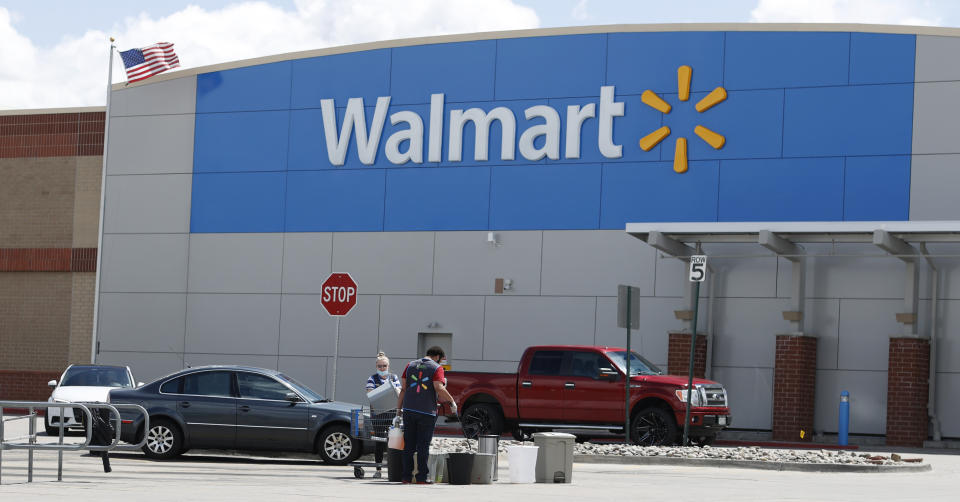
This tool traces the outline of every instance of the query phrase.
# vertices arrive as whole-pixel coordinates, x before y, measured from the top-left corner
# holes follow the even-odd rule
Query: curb
[[[635,465],[658,465],[700,467],[741,468],[782,471],[837,473],[841,472],[862,473],[895,472],[924,472],[932,470],[931,464],[876,465],[850,464],[830,464],[779,462],[770,462],[750,460],[706,459],[701,458],[624,456],[600,455],[574,455],[574,463],[583,463]]]

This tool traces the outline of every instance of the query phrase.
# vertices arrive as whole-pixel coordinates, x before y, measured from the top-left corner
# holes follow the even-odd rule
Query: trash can
[[[562,433],[547,432],[533,434],[534,445],[539,446],[536,468],[536,483],[570,483],[572,479],[572,468],[575,440],[575,436],[570,434]]]
[[[538,446],[518,445],[507,447],[510,481],[512,483],[534,483],[536,479],[535,472],[536,470]]]
[[[435,454],[431,453],[428,458],[428,462],[429,478],[435,483],[448,482],[447,465],[447,454]]]
[[[471,480],[475,454],[471,452],[467,453],[447,453],[447,464],[449,476],[449,483],[457,485],[466,485],[471,484]]]
[[[387,451],[388,482],[400,482],[402,479],[402,472],[403,468],[402,463],[402,450],[390,448]]]
[[[493,481],[493,471],[495,463],[495,455],[487,453],[476,453],[474,457],[473,465],[471,475],[471,484],[491,484]]]
[[[480,435],[478,438],[478,453],[485,454],[493,454],[492,481],[498,481],[498,473],[499,440],[499,436],[495,435]]]

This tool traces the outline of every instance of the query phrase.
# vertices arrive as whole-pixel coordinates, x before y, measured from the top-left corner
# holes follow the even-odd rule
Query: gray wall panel
[[[216,293],[280,293],[283,250],[283,234],[264,234],[191,234],[190,247],[189,292]]]
[[[484,297],[474,296],[383,296],[381,300],[380,337],[380,348],[399,365],[422,355],[417,353],[419,332],[452,333],[452,346],[449,360],[456,368],[458,359],[482,359],[484,338]],[[433,321],[440,325],[436,328],[428,328],[427,325]]]
[[[904,264],[897,259],[884,254],[880,249],[869,244],[839,244],[832,248],[829,244],[803,244],[809,254],[821,254],[807,259],[806,294],[808,298],[874,298],[879,299],[902,298],[904,290]],[[782,298],[788,298],[791,294],[792,285],[791,268],[788,260],[779,257],[778,291],[777,295]],[[822,256],[831,253],[845,256]]]
[[[960,388],[960,373],[955,372],[951,373],[938,373],[936,394],[937,404],[937,411],[941,426],[941,432],[944,437],[956,438],[960,438],[960,400],[956,399],[957,393],[957,389]]]
[[[350,272],[358,284],[360,294],[430,294],[432,291],[434,232],[394,232],[374,233],[337,233],[333,240],[333,270],[337,272]]]
[[[295,356],[280,356],[278,370],[312,389],[313,390],[325,396],[329,395],[327,388],[327,378],[329,358],[323,357]]]
[[[621,231],[548,231],[543,234],[543,295],[593,296],[617,296],[617,284],[626,284],[638,287],[643,296],[652,296],[654,292],[654,249],[640,240]]]
[[[772,391],[773,383],[773,370],[769,368],[714,367],[714,380],[723,383],[728,393],[728,403],[733,413],[733,426],[738,428],[771,430]]]
[[[915,83],[914,98],[914,115],[912,151],[913,155],[922,154],[960,153],[960,131],[950,126],[960,111],[960,82]]]
[[[840,325],[838,349],[838,367],[847,370],[863,370],[886,371],[888,367],[889,341],[890,335],[901,333],[902,329],[900,324],[896,322],[895,313],[903,310],[903,300],[865,300],[844,299],[840,301]]]
[[[850,423],[849,430],[851,434],[881,434],[885,433],[887,375],[886,371],[848,371],[822,370],[817,372],[816,381],[816,396],[814,428],[819,431],[836,432],[838,428],[838,409],[841,390],[850,391]]]
[[[337,366],[337,373],[336,384],[337,388],[336,399],[338,401],[356,404],[358,408],[362,405],[369,405],[366,399],[365,385],[367,378],[376,371],[373,357],[358,358],[340,357]],[[397,361],[398,368],[391,368],[398,372],[402,372],[402,363]],[[328,370],[332,370],[332,361],[328,366]],[[328,385],[332,384],[332,380]]]
[[[840,300],[833,299],[806,300],[804,316],[805,333],[817,336],[817,369],[836,369],[838,360],[839,325],[840,313]]]
[[[276,355],[278,350],[278,340],[280,313],[280,295],[248,294],[189,294],[187,304],[187,320],[186,351],[195,353],[224,354]]]
[[[332,234],[328,233],[284,233],[284,245],[282,289],[284,293],[320,293],[323,281],[331,274]]]
[[[108,235],[103,236],[101,292],[186,292],[187,272],[187,254],[188,238],[187,234],[149,235]]]
[[[682,323],[676,320],[673,312],[677,303],[677,299],[645,297],[640,299],[640,330],[631,330],[632,348],[666,372],[669,332],[678,330]],[[626,329],[617,327],[617,298],[597,298],[596,344],[622,347],[626,346]],[[704,334],[707,324],[706,299],[701,301],[698,319],[699,332]]]
[[[915,81],[920,82],[954,80],[960,80],[960,66],[953,64],[945,64],[945,62],[952,61],[960,50],[960,37],[917,35],[916,40],[916,58]]]
[[[165,174],[161,175],[107,176],[104,227],[105,233],[189,233],[192,176],[187,174]]]
[[[184,361],[192,367],[207,365],[236,365],[256,367],[277,370],[277,355],[259,355],[204,353],[191,353],[189,352],[184,355]]]
[[[281,355],[327,356],[333,354],[335,339],[335,319],[329,316],[322,306],[320,295],[286,295],[282,296],[279,350]]]
[[[542,231],[518,231],[514,232],[495,232],[499,239],[499,246],[487,242],[487,232],[437,232],[436,237],[436,250],[434,282],[434,293],[440,295],[485,295],[494,293],[494,282],[496,278],[504,278],[513,280],[513,288],[509,293],[521,295],[540,294],[540,264]]]
[[[788,333],[790,324],[782,319],[782,311],[787,309],[787,302],[779,299],[718,299],[716,303],[716,329],[713,365],[718,366],[727,366],[773,368],[774,364],[776,334]]]
[[[517,360],[521,352],[528,346],[542,344],[594,344],[596,299],[591,297],[488,297],[485,311],[483,359]]]
[[[704,253],[709,256],[708,263],[714,270],[712,274],[708,272],[708,278],[701,286],[701,295],[705,297],[711,279],[716,280],[715,295],[722,297],[772,297],[776,295],[778,274],[776,258],[772,255],[768,258],[759,256],[765,253],[765,249],[755,244],[725,244],[704,245]],[[751,257],[743,258],[731,258],[745,255]],[[684,263],[684,268],[689,267]]]
[[[108,175],[131,174],[193,173],[193,157],[195,118],[194,114],[112,117],[110,123]]]
[[[661,256],[658,251],[656,263],[656,273],[655,296],[662,297],[682,297],[684,293],[684,289],[688,283],[688,263],[671,257]],[[701,287],[706,286],[706,281]]]
[[[130,366],[135,379],[139,382],[148,383],[168,374],[183,368],[182,353],[134,352],[120,352],[102,351],[97,357],[97,364]]]
[[[910,194],[910,220],[960,220],[960,198],[956,197],[956,191],[955,187],[960,186],[960,155],[916,155],[912,157]]]
[[[373,362],[378,351],[380,297],[375,295],[360,295],[356,305],[347,316],[342,318],[340,329],[340,337],[339,356],[344,357],[353,357],[368,358],[370,362],[370,367],[375,367]],[[325,309],[323,314],[327,315]]]
[[[98,340],[101,344],[101,350],[128,351],[183,352],[185,327],[186,294],[180,293],[106,293],[101,295]]]
[[[190,114],[195,113],[196,95],[196,76],[189,76],[181,78],[113,91],[111,95],[111,117],[135,115]]]
[[[939,301],[937,336],[937,371],[944,372],[960,372],[960,331],[955,327],[960,326],[960,301]]]

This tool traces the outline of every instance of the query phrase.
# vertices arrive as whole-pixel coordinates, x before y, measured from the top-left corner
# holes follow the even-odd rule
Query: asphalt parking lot
[[[425,497],[462,501],[575,499],[581,501],[606,501],[614,497],[630,500],[844,501],[853,500],[880,500],[915,501],[956,500],[956,480],[960,472],[960,452],[953,450],[908,450],[912,456],[921,456],[933,466],[932,471],[916,473],[804,473],[706,467],[574,464],[573,484],[509,484],[505,456],[500,459],[500,482],[490,485],[453,486],[444,484],[429,486],[401,485],[380,480],[354,478],[352,468],[327,466],[315,461],[226,455],[188,454],[176,461],[152,461],[137,453],[112,454],[113,473],[103,473],[99,459],[74,452],[65,453],[63,482],[56,482],[56,452],[35,453],[34,483],[26,483],[27,453],[21,450],[4,450],[0,500],[69,498],[77,500],[136,498],[151,500],[282,500],[299,499],[348,500],[421,500]],[[8,438],[27,431],[20,421],[6,425]],[[876,451],[889,455],[889,449]]]

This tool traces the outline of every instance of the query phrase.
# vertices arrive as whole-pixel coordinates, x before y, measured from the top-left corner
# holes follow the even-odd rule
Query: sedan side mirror
[[[56,388],[57,384],[57,380],[51,380],[46,384],[51,388]]]
[[[619,376],[619,372],[612,368],[605,367],[599,369],[598,379],[605,380],[617,380]]]
[[[301,402],[302,400],[301,399],[296,393],[292,392],[288,392],[285,396],[285,400],[289,402],[294,403]]]

